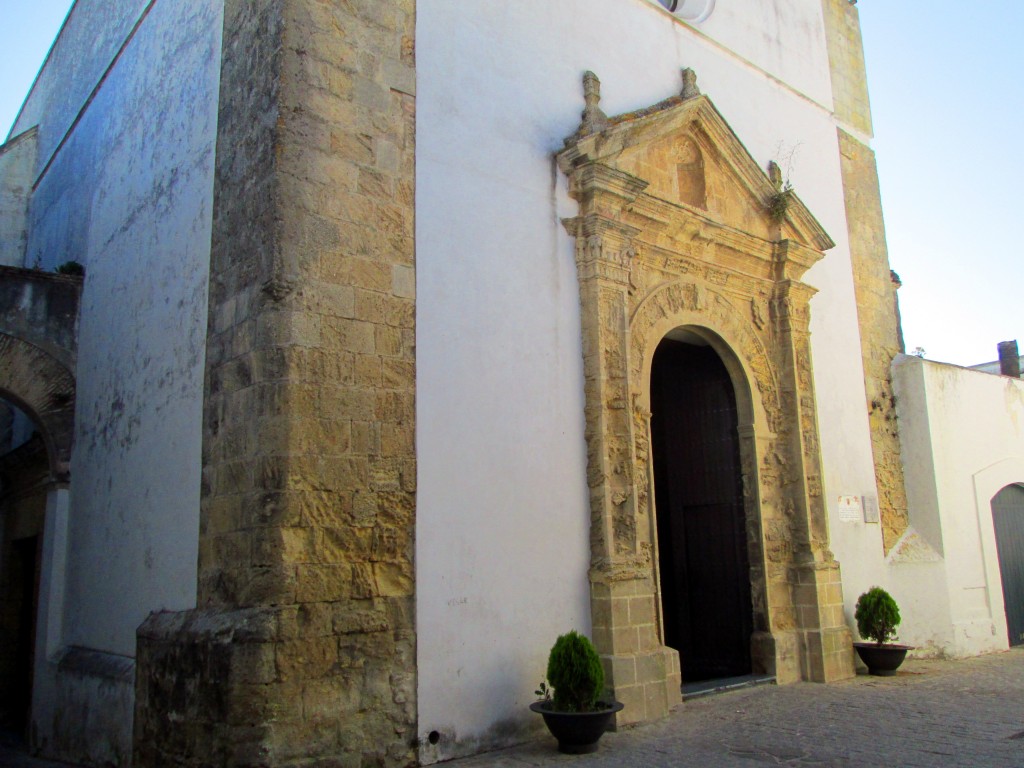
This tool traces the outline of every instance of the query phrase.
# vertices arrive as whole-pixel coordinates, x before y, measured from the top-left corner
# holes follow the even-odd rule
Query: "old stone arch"
[[[668,334],[682,327],[702,335],[715,349],[729,373],[737,399],[744,512],[747,516],[752,606],[751,659],[756,671],[774,674],[780,682],[839,679],[853,674],[850,634],[843,617],[840,571],[828,546],[809,341],[810,300],[815,291],[799,280],[833,243],[796,195],[788,194],[781,215],[770,213],[780,189],[757,165],[708,99],[697,92],[693,74],[684,72],[682,94],[635,113],[609,119],[599,108],[599,81],[589,72],[584,79],[586,105],[581,126],[557,158],[580,212],[563,223],[574,238],[581,300],[591,521],[591,587],[593,634],[616,696],[627,704],[620,723],[658,718],[681,698],[679,653],[665,645],[658,576],[657,501],[652,490],[650,375],[656,348]]]
[[[0,450],[0,601],[6,608],[0,620],[0,691],[0,715],[10,722],[24,726],[45,709],[49,692],[37,687],[49,679],[50,657],[61,648],[68,526],[70,465],[74,422],[76,338],[81,278],[0,266],[0,398],[24,413],[32,421],[36,435],[20,445],[5,444]]]
[[[0,333],[0,396],[8,400],[29,415],[38,427],[46,448],[51,473],[56,480],[65,481],[69,479],[71,445],[73,434],[75,380],[71,369],[56,357],[40,347],[11,335]]]

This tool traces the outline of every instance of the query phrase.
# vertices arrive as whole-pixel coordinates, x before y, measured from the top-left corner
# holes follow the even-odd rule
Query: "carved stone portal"
[[[619,724],[655,719],[681,700],[679,653],[663,644],[650,436],[650,374],[655,348],[676,328],[697,334],[714,347],[730,372],[737,399],[754,623],[751,647],[754,670],[774,674],[781,683],[799,680],[829,681],[852,676],[851,634],[844,621],[840,569],[828,546],[809,340],[809,301],[815,291],[799,279],[834,243],[795,195],[779,220],[767,212],[775,189],[705,95],[676,96],[643,111],[584,123],[558,156],[580,215],[562,222],[574,237],[581,297],[591,522],[591,582],[593,633],[616,697],[627,704]],[[596,78],[589,72],[588,113],[598,114]]]

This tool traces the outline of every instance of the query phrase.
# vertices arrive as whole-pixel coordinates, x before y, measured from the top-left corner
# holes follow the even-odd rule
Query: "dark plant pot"
[[[854,646],[861,659],[867,667],[870,675],[881,676],[894,676],[896,671],[905,659],[908,651],[912,649],[912,646],[893,644],[885,644],[879,645],[875,643],[855,642]]]
[[[530,706],[531,711],[541,714],[550,732],[558,741],[558,751],[569,754],[584,754],[596,751],[599,739],[607,729],[615,713],[621,711],[624,706],[621,702],[615,702],[605,708],[592,712],[559,712],[548,709],[552,704],[551,700],[533,702]]]

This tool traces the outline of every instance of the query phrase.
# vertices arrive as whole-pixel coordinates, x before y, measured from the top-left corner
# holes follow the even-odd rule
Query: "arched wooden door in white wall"
[[[1003,488],[992,500],[991,504],[1010,645],[1024,645],[1024,486],[1010,485]]]

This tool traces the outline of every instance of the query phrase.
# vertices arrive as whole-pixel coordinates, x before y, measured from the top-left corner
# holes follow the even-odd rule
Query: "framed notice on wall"
[[[865,495],[862,499],[864,518],[865,523],[879,523],[879,509],[877,497],[872,495]]]
[[[839,519],[843,522],[860,522],[862,519],[862,509],[860,496],[854,495],[842,495],[838,497],[837,506]]]

